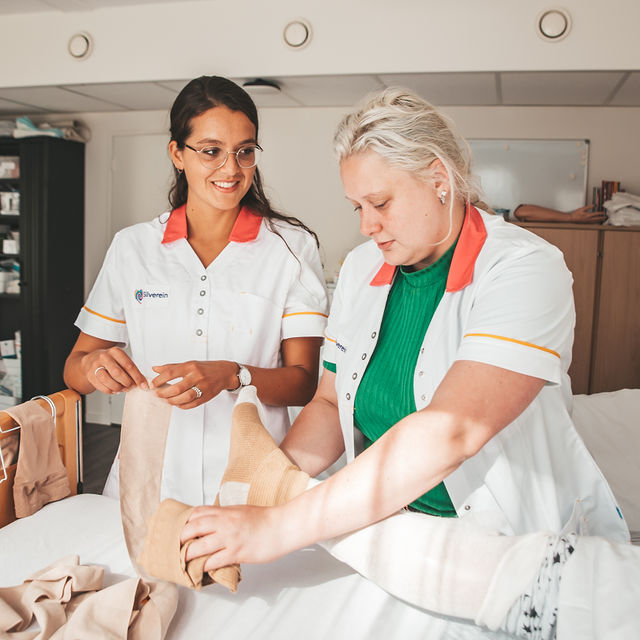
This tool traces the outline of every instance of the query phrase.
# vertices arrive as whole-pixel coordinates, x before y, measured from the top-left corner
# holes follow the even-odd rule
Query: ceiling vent
[[[308,45],[311,39],[312,33],[310,22],[302,18],[298,18],[291,21],[283,28],[283,39],[285,44],[292,49],[301,49]]]
[[[76,60],[83,60],[89,57],[93,48],[93,40],[90,34],[86,32],[80,32],[70,36],[67,47],[69,54]]]
[[[539,14],[536,25],[537,29],[537,33],[543,40],[556,42],[565,38],[569,33],[571,26],[571,20],[570,15],[565,9],[552,8],[554,9],[548,9]]]

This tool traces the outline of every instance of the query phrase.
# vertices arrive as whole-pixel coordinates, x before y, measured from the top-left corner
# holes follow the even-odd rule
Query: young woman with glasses
[[[173,406],[163,473],[163,496],[200,504],[213,502],[226,461],[233,392],[249,384],[255,385],[267,410],[274,437],[280,441],[289,427],[286,406],[304,405],[316,389],[319,351],[326,319],[327,300],[316,236],[299,220],[274,211],[265,195],[257,166],[262,152],[258,139],[258,119],[256,105],[242,88],[225,78],[203,76],[186,84],[171,108],[169,154],[174,167],[174,182],[168,195],[172,210],[147,223],[134,225],[116,234],[98,278],[75,324],[82,330],[65,366],[65,384],[83,394],[98,390],[109,395],[137,387],[150,388]],[[115,487],[117,462],[106,486]]]

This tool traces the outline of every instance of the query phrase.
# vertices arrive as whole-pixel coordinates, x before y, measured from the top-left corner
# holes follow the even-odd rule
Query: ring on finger
[[[104,370],[108,372],[107,368],[104,366],[100,366],[96,368],[94,372],[94,376],[97,376],[98,372],[102,370]]]
[[[202,391],[196,386],[192,386],[191,388],[196,394],[196,399],[199,399],[202,395]]]

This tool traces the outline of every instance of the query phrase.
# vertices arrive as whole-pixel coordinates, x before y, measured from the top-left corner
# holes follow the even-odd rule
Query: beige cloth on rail
[[[80,565],[78,556],[69,556],[56,562],[26,579],[22,585],[0,588],[0,637],[15,640],[105,640],[160,640],[164,637],[177,606],[177,589],[169,583],[147,583],[140,579],[131,578],[102,590],[104,571],[102,567]],[[35,618],[41,631],[25,631]]]
[[[17,461],[18,451],[20,438],[19,437],[19,431],[15,431],[8,434],[0,440],[0,456],[2,457],[5,468],[13,464]]]
[[[13,489],[16,517],[21,518],[33,514],[46,504],[63,498],[71,494],[68,476],[61,459],[57,442],[54,421],[50,412],[34,401],[29,401],[20,405],[5,410],[20,426],[20,442],[18,459]]]

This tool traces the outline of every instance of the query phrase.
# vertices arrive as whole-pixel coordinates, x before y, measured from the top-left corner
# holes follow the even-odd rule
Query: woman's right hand
[[[113,346],[108,348],[95,350],[88,353],[81,358],[81,367],[88,381],[99,391],[109,394],[113,394],[129,390],[135,387],[149,389],[146,379],[128,355],[119,346]]]
[[[67,386],[82,394],[88,394],[95,390],[108,394],[113,394],[128,390],[137,386],[143,389],[148,389],[148,384],[146,379],[131,359],[117,343],[97,338],[81,332],[65,364],[64,379]]]

